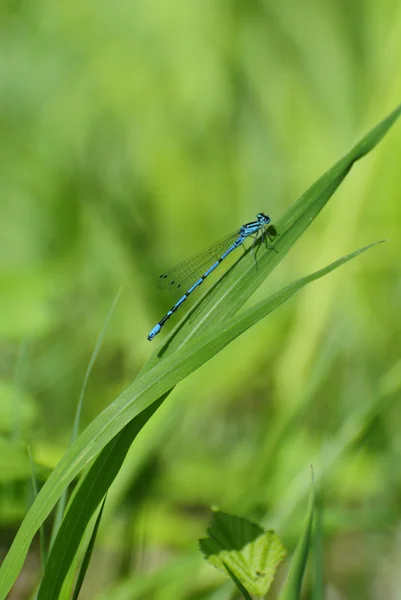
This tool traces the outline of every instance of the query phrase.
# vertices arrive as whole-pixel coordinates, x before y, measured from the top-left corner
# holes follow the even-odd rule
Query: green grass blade
[[[41,490],[21,526],[0,570],[0,598],[5,598],[22,565],[33,536],[50,512],[65,488],[80,471],[131,421],[180,381],[193,372],[238,336],[286,301],[307,284],[330,272],[375,245],[371,244],[292,284],[243,313],[215,326],[204,335],[190,342],[182,349],[160,362],[150,371],[141,376],[91,423],[60,461]]]
[[[59,531],[48,557],[45,573],[41,584],[42,598],[57,598],[75,559],[83,536],[90,520],[113,481],[131,445],[133,440],[156,410],[162,401],[158,400],[127,424],[122,431],[105,446],[75,490],[61,524]]]
[[[146,366],[154,365],[160,357],[168,356],[187,341],[214,324],[223,321],[238,311],[286,255],[291,248],[319,214],[347,175],[356,161],[360,160],[376,146],[401,114],[401,104],[386,118],[375,127],[341,159],[321,177],[289,207],[282,217],[273,221],[280,235],[274,243],[277,253],[265,249],[261,244],[258,248],[258,268],[256,272],[252,252],[248,252],[240,257],[233,267],[226,272],[199,300],[185,315],[166,339],[157,349]]]
[[[98,514],[92,534],[86,551],[77,580],[73,595],[71,600],[77,600],[84,581],[85,576],[87,571],[92,554],[97,535],[101,520],[106,500],[106,496],[105,496]],[[43,596],[43,598],[49,598],[49,596]]]
[[[38,487],[36,475],[35,467],[30,446],[27,446],[27,449],[29,460],[31,472],[31,476],[33,496],[34,500],[38,495]],[[44,572],[46,560],[46,554],[45,537],[43,523],[39,529],[40,543],[40,556],[41,568],[42,572]]]
[[[322,499],[321,486],[320,486],[315,498],[315,510],[313,534],[312,545],[313,573],[313,581],[312,600],[324,600],[324,589],[323,566],[323,544],[322,540],[323,536],[322,527]]]
[[[311,535],[313,522],[314,506],[314,491],[313,482],[311,487],[307,520],[304,532],[295,550],[287,580],[279,597],[279,600],[300,600],[302,583],[307,563],[308,554],[311,541]]]
[[[120,288],[110,308],[103,325],[92,354],[85,374],[75,413],[70,445],[75,442],[78,436],[79,428],[84,396],[89,379],[92,370],[100,350],[108,325],[122,291],[122,288]],[[64,514],[68,490],[66,487],[58,503],[55,515],[55,517],[50,542],[50,548],[52,547],[61,523],[62,518]]]

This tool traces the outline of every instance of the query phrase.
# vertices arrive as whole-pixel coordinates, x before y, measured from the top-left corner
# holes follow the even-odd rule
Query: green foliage
[[[232,584],[198,558],[194,543],[206,526],[205,507],[216,504],[279,531],[291,554],[297,541],[309,489],[309,464],[315,464],[317,483],[323,477],[325,493],[320,530],[325,556],[325,581],[334,595],[359,600],[397,588],[401,453],[398,445],[401,338],[399,274],[401,215],[400,126],[394,127],[383,143],[351,172],[329,205],[267,280],[271,259],[258,249],[264,272],[260,281],[241,276],[251,262],[246,255],[181,323],[178,312],[151,346],[145,336],[172,303],[154,290],[158,272],[223,236],[263,210],[276,224],[291,202],[400,100],[401,22],[397,0],[346,3],[333,0],[237,2],[139,0],[135,3],[37,2],[4,2],[0,8],[0,389],[0,563],[4,558],[32,500],[29,464],[24,447],[31,446],[39,490],[68,447],[80,386],[106,314],[120,286],[124,288],[86,387],[81,431],[134,380],[186,342],[187,336],[222,322],[244,308],[372,240],[390,238],[391,242],[313,285],[233,343],[166,395],[121,430],[86,466],[67,507],[75,527],[64,532],[48,565],[71,564],[60,598],[71,599],[73,578],[103,494],[109,494],[87,580],[87,595],[97,599],[186,600],[232,599]],[[12,594],[30,598],[39,578],[39,541],[36,535]],[[305,579],[305,594],[318,598],[314,579]],[[221,299],[219,293],[230,280],[235,291]],[[24,541],[25,553],[35,528]]]
[[[216,510],[213,514],[211,523],[207,531],[209,537],[200,540],[199,544],[205,558],[216,568],[225,569],[239,581],[248,593],[244,597],[249,598],[249,594],[259,597],[264,597],[270,589],[277,567],[286,555],[286,551],[280,539],[274,531],[265,531],[259,526],[245,519],[227,514]]]
[[[184,318],[181,330],[187,329],[188,341],[185,346],[166,356],[142,375],[89,425],[59,463],[43,487],[20,529],[0,571],[0,593],[7,593],[20,568],[30,540],[66,487],[88,462],[94,458],[135,418],[157,401],[175,385],[216,354],[234,339],[288,299],[308,283],[324,275],[365,250],[366,248],[352,254],[322,270],[291,285],[236,317],[230,317],[230,309],[226,300],[225,321],[216,324],[210,315],[210,306],[204,301],[199,303],[209,314],[207,333],[197,332],[204,319],[204,314],[197,314],[196,309]],[[248,252],[241,257],[233,269],[214,286],[213,291],[217,298],[229,297],[236,307],[239,299],[243,304],[251,292],[281,259],[318,214],[349,171],[353,163],[367,153],[378,143],[397,117],[401,109],[399,108],[375,128],[343,159],[329,171],[289,209],[282,219],[277,221],[279,236],[275,244],[277,254],[265,248],[260,252],[257,271]],[[221,302],[217,302],[215,297],[213,303],[220,310]],[[198,335],[191,340],[194,330]],[[235,270],[235,282],[229,280],[233,277]],[[93,503],[92,511],[98,504]]]

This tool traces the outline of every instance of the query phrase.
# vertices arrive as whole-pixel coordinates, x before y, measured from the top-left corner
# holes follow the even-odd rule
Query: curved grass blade
[[[159,360],[179,348],[190,338],[196,337],[201,332],[216,323],[226,319],[237,312],[285,256],[294,244],[319,214],[356,162],[370,152],[381,140],[401,114],[401,104],[394,111],[367,134],[349,152],[324,174],[303,194],[290,206],[283,216],[273,222],[279,234],[273,244],[278,253],[265,248],[261,243],[258,247],[257,262],[259,266],[256,270],[252,253],[248,250],[215,284],[212,288],[208,289],[195,305],[190,309],[164,341],[156,349],[150,360],[152,365]]]
[[[96,458],[88,472],[81,480],[71,499],[48,557],[44,576],[40,588],[39,598],[58,598],[67,576],[75,559],[83,537],[90,520],[113,481],[134,439],[161,403],[163,399],[159,399],[128,423],[120,433],[107,444]]]
[[[302,536],[297,545],[286,582],[282,591],[279,597],[279,600],[300,600],[302,583],[307,563],[308,554],[311,541],[311,535],[313,522],[314,508],[314,491],[313,480],[312,482],[309,502],[308,515],[305,529]]]
[[[89,471],[80,483],[72,499],[60,528],[58,536],[48,558],[45,574],[41,587],[45,592],[42,598],[51,597],[57,597],[78,550],[82,536],[94,512],[113,481],[118,469],[125,457],[133,440],[142,428],[164,400],[164,396],[152,404],[126,425],[119,435],[110,441],[95,460]],[[267,301],[277,300],[286,290],[290,294],[287,299],[297,290],[297,286],[303,287],[306,283],[306,279],[310,281],[320,276],[324,269],[292,285],[271,297]],[[370,246],[337,261],[325,269],[330,270],[364,251]]]
[[[278,255],[270,251],[262,252],[263,258],[258,256],[258,271],[255,273],[253,257],[250,265],[246,263],[247,257],[241,257],[235,266],[212,288],[199,301],[181,322],[144,367],[142,374],[148,371],[159,361],[160,356],[167,357],[189,340],[191,336],[197,336],[202,330],[234,314],[279,262],[289,249],[322,209],[351,168],[353,164],[371,150],[382,138],[398,117],[401,110],[401,105],[370,132],[342,159],[328,171],[304,194],[294,203],[277,223],[282,237],[286,231],[286,240],[277,239],[277,244],[283,244]],[[65,558],[79,543],[79,532],[83,532],[94,511],[119,471],[130,445],[145,422],[142,414],[132,420],[116,437],[113,443],[113,453],[108,452],[108,446],[100,453],[85,476],[88,480],[91,491],[91,497],[86,496],[86,486],[80,486],[71,502],[70,510],[74,515],[73,522],[77,531],[68,530],[63,534],[64,544],[61,550]],[[168,396],[168,390],[159,400],[152,411],[146,411],[147,420]],[[102,478],[103,471],[109,474],[107,479]]]
[[[40,491],[35,502],[26,516],[0,569],[0,598],[5,599],[21,568],[33,536],[50,512],[65,488],[83,468],[105,448],[127,425],[130,421],[139,415],[165,394],[174,386],[215,355],[238,336],[286,301],[307,284],[325,275],[375,245],[371,244],[292,284],[239,315],[211,327],[209,331],[195,340],[191,340],[186,346],[158,363],[154,368],[140,376],[110,405],[90,424],[60,461]]]
[[[191,335],[197,335],[206,324],[210,326],[235,313],[238,309],[276,264],[270,264],[278,257],[281,261],[282,257],[320,211],[351,168],[352,164],[368,152],[378,143],[400,114],[401,107],[399,107],[371,131],[345,158],[340,161],[313,185],[287,212],[277,224],[282,235],[286,229],[286,236],[279,255],[270,252],[266,257],[266,252],[258,261],[258,270],[255,274],[254,264],[251,269],[246,265],[245,256],[235,266],[235,277],[233,277],[234,268],[221,281],[222,287],[216,285],[179,325],[180,332],[171,343],[170,341],[174,334],[165,342],[159,355],[155,354],[145,367],[144,372],[148,372],[158,360],[161,353],[165,359],[185,342]],[[40,496],[24,522],[0,571],[0,593],[6,594],[19,572],[31,539],[38,527],[51,509],[53,501],[79,471],[107,442],[103,444],[85,437],[81,441],[81,447],[69,452],[57,467],[51,478],[54,489],[45,502]],[[166,386],[159,386],[159,399],[162,393],[167,393],[182,377],[171,377],[170,363],[166,363],[162,371],[151,370]],[[81,453],[86,439],[89,446],[84,457]],[[112,466],[115,476],[120,466],[116,460]],[[121,432],[118,436],[123,447],[127,443]],[[137,406],[137,410],[130,413],[132,418],[142,410]],[[66,467],[74,458],[76,462],[65,472]],[[129,398],[133,385],[125,393]],[[213,355],[206,353],[203,362]],[[133,427],[133,437],[138,429]],[[112,462],[114,458],[109,455],[108,460]],[[281,236],[276,243],[283,242]],[[99,424],[98,419],[91,425]],[[181,369],[184,365],[178,360]],[[95,462],[97,468],[102,465]],[[118,425],[114,431],[119,431]],[[45,484],[44,489],[49,489]]]
[[[77,600],[84,581],[85,576],[87,571],[92,554],[98,531],[103,513],[104,508],[106,500],[106,496],[105,496],[99,511],[91,537],[86,551],[84,557],[74,590],[72,600]],[[47,598],[50,596],[46,596]]]

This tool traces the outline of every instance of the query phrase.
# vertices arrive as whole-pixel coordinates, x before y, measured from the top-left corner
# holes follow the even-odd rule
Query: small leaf
[[[286,551],[281,541],[274,531],[265,531],[259,526],[243,518],[230,515],[217,510],[213,515],[210,526],[207,531],[210,537],[199,540],[199,544],[206,560],[218,569],[223,569],[234,575],[239,581],[249,593],[260,597],[265,595],[271,586],[277,567],[286,555]]]

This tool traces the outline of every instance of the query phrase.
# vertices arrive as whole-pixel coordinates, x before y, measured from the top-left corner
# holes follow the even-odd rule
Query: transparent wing
[[[176,265],[171,269],[163,273],[159,276],[158,285],[159,289],[164,290],[169,289],[174,290],[179,289],[184,293],[189,286],[199,279],[199,278],[231,245],[239,237],[239,231],[237,230],[204,250],[184,260]]]

